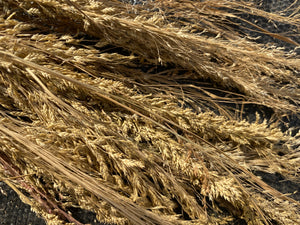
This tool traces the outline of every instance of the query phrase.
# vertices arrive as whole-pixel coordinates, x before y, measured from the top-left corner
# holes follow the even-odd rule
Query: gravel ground
[[[0,225],[42,225],[46,224],[42,218],[38,217],[37,217],[35,213],[31,211],[30,206],[25,204],[21,201],[16,193],[7,185],[3,182],[0,182]]]

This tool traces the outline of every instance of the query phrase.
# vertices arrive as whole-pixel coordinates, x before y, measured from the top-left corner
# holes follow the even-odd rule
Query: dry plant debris
[[[118,1],[76,0],[0,0],[0,178],[13,188],[32,209],[44,217],[49,224],[81,224],[67,210],[72,206],[96,212],[98,221],[119,224],[230,224],[239,220],[251,224],[296,224],[300,222],[300,203],[273,189],[253,174],[253,170],[282,174],[287,179],[299,180],[300,150],[292,147],[297,144],[297,136],[280,130],[277,123],[283,115],[299,114],[300,92],[300,59],[294,52],[285,52],[280,49],[268,48],[251,41],[249,37],[239,31],[237,20],[246,21],[239,14],[249,14],[291,24],[299,31],[299,17],[296,13],[288,17],[278,14],[268,13],[255,7],[254,1],[226,1],[162,0],[133,5]],[[243,111],[245,105],[268,108],[275,115],[273,119],[260,121],[258,113],[256,121],[250,122]],[[287,36],[272,33],[249,22],[251,28],[299,47],[297,42]]]

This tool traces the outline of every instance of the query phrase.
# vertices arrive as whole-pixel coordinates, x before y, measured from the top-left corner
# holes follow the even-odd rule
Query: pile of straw
[[[289,24],[299,32],[300,17],[295,14],[289,17],[265,12],[255,7],[253,1],[225,1],[167,0],[151,1],[133,6],[123,1],[69,0],[0,0],[0,178],[16,191],[24,202],[30,204],[33,210],[44,217],[49,224],[83,224],[68,213],[68,208],[75,207],[95,212],[99,221],[118,224],[229,224],[243,221],[249,224],[297,224],[300,220],[300,203],[273,189],[251,172],[256,170],[282,174],[287,179],[299,180],[300,151],[297,147],[297,136],[279,129],[277,121],[283,116],[295,114],[299,116],[300,92],[300,61],[293,51],[287,52],[274,48],[268,48],[251,41],[242,30],[237,21],[248,22],[242,15],[247,14]],[[298,43],[287,35],[271,33],[249,21],[249,26],[259,32],[287,42],[297,47]],[[254,111],[262,108],[268,110],[272,116],[269,120],[264,120]],[[252,121],[245,110],[252,107]]]

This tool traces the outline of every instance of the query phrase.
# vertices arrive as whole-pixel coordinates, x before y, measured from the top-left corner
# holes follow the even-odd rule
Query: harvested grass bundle
[[[96,212],[98,220],[120,224],[225,224],[239,219],[251,224],[271,223],[292,224],[299,222],[299,203],[273,189],[252,174],[250,170],[260,170],[279,173],[291,179],[299,179],[299,152],[291,147],[296,142],[294,137],[281,131],[276,125],[257,121],[253,123],[232,116],[232,111],[222,105],[222,100],[230,103],[262,105],[279,113],[299,113],[299,59],[276,49],[271,50],[241,38],[239,33],[227,23],[215,22],[217,18],[236,18],[237,14],[229,12],[224,16],[224,10],[230,9],[255,14],[260,17],[264,12],[237,1],[181,1],[167,1],[149,2],[147,8],[140,6],[133,7],[116,1],[51,1],[47,0],[25,1],[9,1],[0,1],[2,12],[0,38],[0,105],[1,109],[0,136],[0,150],[1,176],[6,178],[13,177],[15,182],[4,179],[10,185],[26,191],[30,196],[22,195],[23,199],[52,224],[67,223],[82,224],[67,213],[70,207],[78,207]],[[265,14],[268,18],[287,21],[281,15]],[[297,26],[299,18],[293,17],[288,22]],[[192,82],[200,80],[211,84],[200,86]],[[224,31],[224,36],[217,38],[211,36]],[[296,45],[294,40],[274,35]],[[201,24],[195,23],[198,17],[204,18]],[[200,35],[207,28],[208,35]],[[164,9],[163,14],[155,9]],[[279,158],[278,151],[284,154]],[[222,114],[217,116],[216,109]],[[174,20],[174,16],[182,19]]]

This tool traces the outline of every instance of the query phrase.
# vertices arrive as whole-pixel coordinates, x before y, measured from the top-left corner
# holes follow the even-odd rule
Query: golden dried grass
[[[299,152],[289,147],[296,142],[294,137],[281,131],[276,125],[257,121],[253,123],[234,117],[231,110],[223,106],[222,101],[241,105],[250,104],[266,106],[279,114],[299,113],[299,58],[275,49],[267,49],[244,38],[227,23],[221,21],[238,15],[225,10],[231,9],[290,23],[299,29],[298,17],[286,17],[257,10],[251,2],[229,1],[156,1],[145,6],[131,6],[115,1],[93,1],[9,0],[0,2],[0,7],[3,13],[0,19],[0,114],[0,152],[1,176],[11,187],[22,189],[29,193],[30,197],[21,196],[37,212],[44,216],[49,224],[69,223],[82,224],[67,213],[69,207],[78,207],[94,211],[99,220],[119,224],[226,224],[240,218],[251,224],[267,224],[275,221],[280,224],[294,224],[299,222],[299,203],[273,189],[251,173],[254,169],[279,173],[290,179],[299,179]],[[210,86],[194,84],[198,80],[206,81]],[[281,35],[275,37],[297,44]],[[285,152],[284,156],[278,157],[278,149]],[[203,23],[195,23],[200,18]]]

